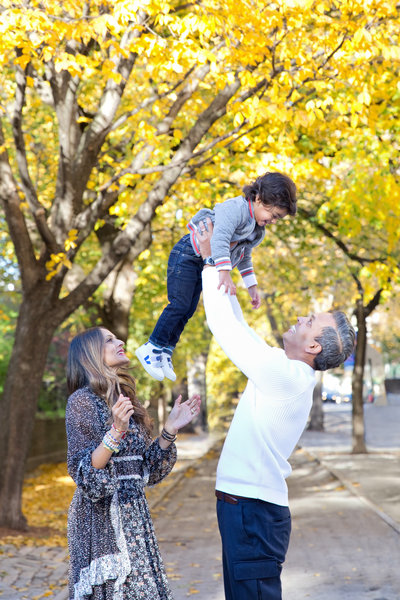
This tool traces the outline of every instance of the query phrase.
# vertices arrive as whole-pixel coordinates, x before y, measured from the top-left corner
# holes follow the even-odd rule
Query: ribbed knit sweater
[[[241,496],[259,499],[283,506],[288,506],[288,493],[286,479],[291,472],[291,467],[288,461],[305,427],[312,404],[312,397],[315,380],[314,370],[306,362],[289,359],[283,350],[268,346],[246,323],[236,296],[229,296],[218,289],[218,274],[215,268],[206,268],[203,272],[203,299],[209,327],[215,338],[228,357],[248,377],[248,382],[238,404],[222,450],[217,470],[216,489]]]

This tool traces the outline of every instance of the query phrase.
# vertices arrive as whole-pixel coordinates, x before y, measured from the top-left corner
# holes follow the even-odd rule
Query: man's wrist
[[[206,266],[215,266],[215,263],[212,257],[213,256],[208,256],[203,258],[203,265]]]

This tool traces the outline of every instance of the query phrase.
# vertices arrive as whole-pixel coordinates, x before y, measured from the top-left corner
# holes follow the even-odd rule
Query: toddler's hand
[[[250,295],[251,299],[252,308],[255,309],[259,308],[261,305],[261,298],[257,285],[253,285],[248,288],[248,291]]]

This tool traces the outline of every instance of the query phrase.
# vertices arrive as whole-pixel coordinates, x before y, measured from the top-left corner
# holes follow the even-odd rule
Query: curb
[[[351,493],[356,497],[379,517],[389,526],[396,531],[396,533],[400,534],[400,524],[382,510],[374,503],[366,497],[359,493],[358,489],[347,479],[343,475],[333,468],[311,450],[302,446],[297,447],[301,449],[328,471],[336,479]]]

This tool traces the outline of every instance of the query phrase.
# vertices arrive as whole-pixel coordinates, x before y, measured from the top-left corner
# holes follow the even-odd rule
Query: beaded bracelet
[[[119,451],[119,442],[111,435],[109,431],[104,435],[102,442],[105,448],[110,451],[113,452],[118,453]]]
[[[161,432],[161,437],[165,439],[167,441],[171,443],[176,441],[175,440],[177,439],[177,435],[172,434],[166,431],[164,427]]]
[[[110,432],[109,430],[107,433],[107,434],[112,441],[115,445],[119,446],[120,441],[115,438]]]
[[[102,440],[102,442],[103,446],[112,452],[119,452],[119,449],[118,444],[117,444],[110,438],[106,435],[105,435]]]
[[[121,430],[117,428],[114,424],[113,422],[111,426],[117,433],[122,434],[121,439],[124,439],[126,435],[127,431],[128,430]]]
[[[102,441],[102,445],[109,451],[113,453],[115,450],[109,446],[108,445],[104,439]]]

